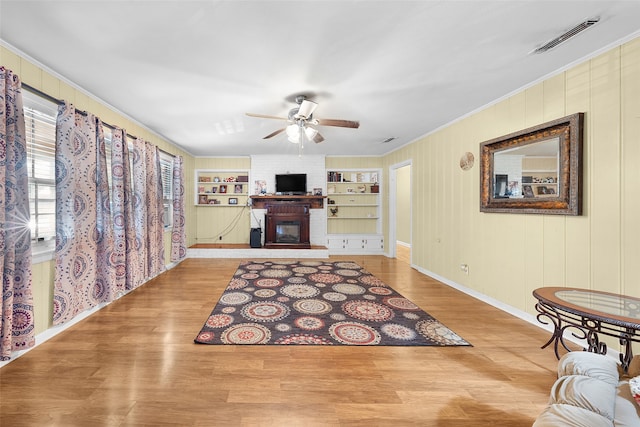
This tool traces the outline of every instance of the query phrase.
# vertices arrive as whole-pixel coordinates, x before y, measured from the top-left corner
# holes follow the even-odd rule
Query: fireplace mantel
[[[267,205],[274,202],[283,203],[292,202],[309,204],[311,209],[322,209],[324,206],[324,200],[327,196],[311,195],[313,196],[293,195],[255,195],[251,197],[253,207],[259,209],[266,209]]]

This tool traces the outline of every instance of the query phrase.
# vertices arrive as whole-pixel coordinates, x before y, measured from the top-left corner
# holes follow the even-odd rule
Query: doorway
[[[396,258],[411,265],[412,225],[411,181],[411,160],[390,166],[390,173],[389,216],[390,220],[389,227],[390,253],[391,257]]]

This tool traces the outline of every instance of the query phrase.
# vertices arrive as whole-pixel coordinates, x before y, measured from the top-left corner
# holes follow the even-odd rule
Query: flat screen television
[[[306,194],[306,174],[276,174],[275,178],[276,184],[276,192],[279,193],[294,195],[302,195]]]

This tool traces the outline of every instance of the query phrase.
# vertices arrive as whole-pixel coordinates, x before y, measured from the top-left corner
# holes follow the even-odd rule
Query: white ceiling
[[[4,44],[21,52],[196,156],[221,156],[298,153],[283,133],[266,141],[261,138],[286,125],[284,121],[247,117],[246,112],[286,117],[296,94],[311,93],[318,105],[313,117],[360,121],[360,129],[317,127],[326,139],[321,144],[305,144],[304,153],[335,155],[378,155],[387,153],[471,112],[608,47],[640,34],[640,1],[555,0],[499,1],[161,1],[68,1],[0,0],[0,38]],[[600,22],[562,45],[544,54],[531,54],[532,50],[581,22],[599,16]],[[387,144],[381,142],[390,137],[398,138]]]

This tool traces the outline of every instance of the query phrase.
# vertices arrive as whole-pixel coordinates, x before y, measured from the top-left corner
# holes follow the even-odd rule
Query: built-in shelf
[[[383,253],[383,241],[382,237],[380,181],[382,174],[381,169],[328,169],[327,174],[327,243],[330,253],[359,254]]]
[[[228,170],[200,169],[195,171],[195,205],[203,207],[230,207],[245,206],[247,202],[248,192],[248,171],[244,170]]]

